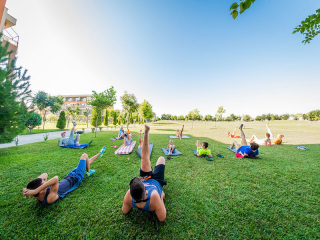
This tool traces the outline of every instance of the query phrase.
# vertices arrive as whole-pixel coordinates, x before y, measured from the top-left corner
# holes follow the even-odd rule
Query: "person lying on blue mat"
[[[203,142],[201,146],[200,143],[200,142],[198,139],[195,145],[197,146],[197,156],[199,157],[205,155],[206,155],[210,158],[212,157],[211,152],[211,150],[207,148],[209,147],[207,146],[209,146],[207,142]]]
[[[73,126],[73,127],[70,133],[69,137],[66,137],[66,132],[61,133],[62,138],[60,139],[59,144],[60,147],[65,146],[74,146],[72,145],[80,146],[79,139],[80,141],[80,134],[77,134],[75,138],[73,138],[74,133],[75,129],[75,127],[77,124],[73,121],[72,120]]]
[[[237,141],[235,141],[230,145],[231,150],[234,146],[236,149],[237,153],[241,155],[243,157],[258,157],[259,153],[258,147],[259,149],[259,144],[252,142],[251,141],[250,146],[248,146],[245,135],[242,129],[243,125],[242,123],[239,128],[241,132],[241,134],[242,140],[240,145]]]
[[[37,199],[42,205],[47,205],[52,204],[58,200],[63,198],[70,192],[77,188],[83,179],[84,178],[85,170],[87,170],[87,176],[90,176],[97,171],[95,170],[91,170],[90,165],[100,156],[102,157],[106,147],[103,147],[98,154],[89,159],[88,155],[84,153],[81,157],[77,167],[70,172],[60,182],[57,175],[48,181],[47,182],[48,174],[44,173],[37,178],[28,183],[27,187],[23,189],[23,194],[25,197],[33,197]]]
[[[168,155],[172,155],[172,153],[175,149],[175,145],[173,145],[173,140],[171,140],[170,139],[169,144],[167,147]]]
[[[155,212],[156,215],[159,221],[162,222],[166,219],[166,210],[163,199],[164,199],[165,195],[162,187],[168,183],[164,180],[165,166],[165,158],[160,156],[153,171],[150,160],[149,147],[149,133],[150,127],[147,125],[145,125],[144,141],[143,140],[142,150],[140,172],[140,177],[135,177],[131,179],[130,184],[130,188],[125,195],[123,200],[122,211],[124,214],[128,214],[133,207],[140,211]]]
[[[178,128],[177,131],[175,135],[177,138],[180,138],[180,141],[183,135],[184,126],[184,124],[180,132]]]

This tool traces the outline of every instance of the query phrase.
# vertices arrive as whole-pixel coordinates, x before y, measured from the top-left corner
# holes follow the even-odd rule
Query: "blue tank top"
[[[158,181],[153,179],[148,179],[143,181],[142,180],[143,184],[144,182],[145,188],[148,192],[148,196],[147,198],[148,200],[143,208],[144,209],[139,209],[135,203],[135,200],[133,199],[131,200],[133,208],[135,208],[139,210],[140,211],[144,211],[151,212],[150,207],[150,200],[152,192],[155,190],[158,192],[159,196],[161,196],[162,188],[162,187]]]

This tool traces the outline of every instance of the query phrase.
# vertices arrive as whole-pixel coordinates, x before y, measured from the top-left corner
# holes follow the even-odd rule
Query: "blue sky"
[[[303,36],[299,34],[292,34],[293,28],[320,7],[318,0],[293,1],[268,1],[258,0],[244,13],[235,20],[230,16],[229,7],[235,1],[177,0],[161,0],[109,1],[97,0],[41,1],[7,0],[7,6],[10,14],[18,19],[15,29],[20,36],[18,64],[28,69],[31,76],[31,86],[34,91],[43,90],[53,95],[64,94],[87,94],[94,90],[100,92],[113,85],[117,91],[118,100],[125,90],[136,95],[140,103],[145,99],[151,103],[156,114],[169,113],[175,115],[186,115],[190,110],[198,108],[202,115],[215,114],[219,106],[223,106],[227,111],[225,115],[234,114],[247,114],[254,116],[264,113],[303,113],[319,108],[320,69],[319,65],[320,45],[320,36],[316,37],[310,44],[302,45]],[[120,99],[115,108],[121,108]]]

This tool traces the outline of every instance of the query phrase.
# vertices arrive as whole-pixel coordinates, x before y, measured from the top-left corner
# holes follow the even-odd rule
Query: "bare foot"
[[[145,132],[148,132],[150,129],[151,128],[147,125],[145,125]]]

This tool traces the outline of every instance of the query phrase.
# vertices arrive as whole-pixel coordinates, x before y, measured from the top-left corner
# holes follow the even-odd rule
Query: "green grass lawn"
[[[297,150],[291,145],[260,147],[261,159],[237,159],[234,154],[226,149],[227,145],[209,138],[174,139],[174,145],[184,154],[166,162],[165,178],[169,184],[164,187],[167,218],[164,223],[159,223],[154,213],[140,213],[134,210],[127,215],[123,215],[121,209],[124,195],[128,189],[131,178],[139,174],[140,160],[135,151],[138,145],[130,155],[116,156],[111,145],[121,146],[122,141],[111,142],[110,138],[116,135],[116,131],[99,131],[96,140],[93,133],[81,134],[81,142],[93,141],[91,147],[83,150],[59,148],[56,140],[0,149],[0,219],[0,239],[104,239],[108,238],[117,239],[200,239],[221,238],[228,239],[239,238],[251,239],[298,238],[313,239],[320,238],[320,145],[304,145],[310,149],[306,151]],[[79,188],[67,195],[67,197],[50,206],[40,206],[35,199],[23,199],[22,190],[28,182],[44,172],[48,173],[49,179],[57,175],[61,179],[76,166],[82,153],[86,152],[90,157],[98,152],[102,146],[106,146],[107,152],[92,164],[92,168],[98,171],[90,177],[85,177]],[[154,129],[150,136],[150,142],[154,143],[151,161],[153,168],[159,156],[163,155],[161,148],[166,147],[169,141],[168,134],[160,130],[158,135]],[[207,141],[216,161],[211,162],[193,156],[192,149],[197,139]],[[192,130],[186,126],[186,134],[191,135]],[[224,155],[223,159],[214,156],[218,153]],[[133,136],[134,140],[138,141],[138,136]],[[138,125],[137,130],[143,127]]]
[[[31,134],[44,133],[50,132],[63,131],[63,129],[44,129],[44,131],[41,127],[41,129],[32,129],[31,133],[26,131],[28,130],[26,129],[19,135],[27,135]]]

